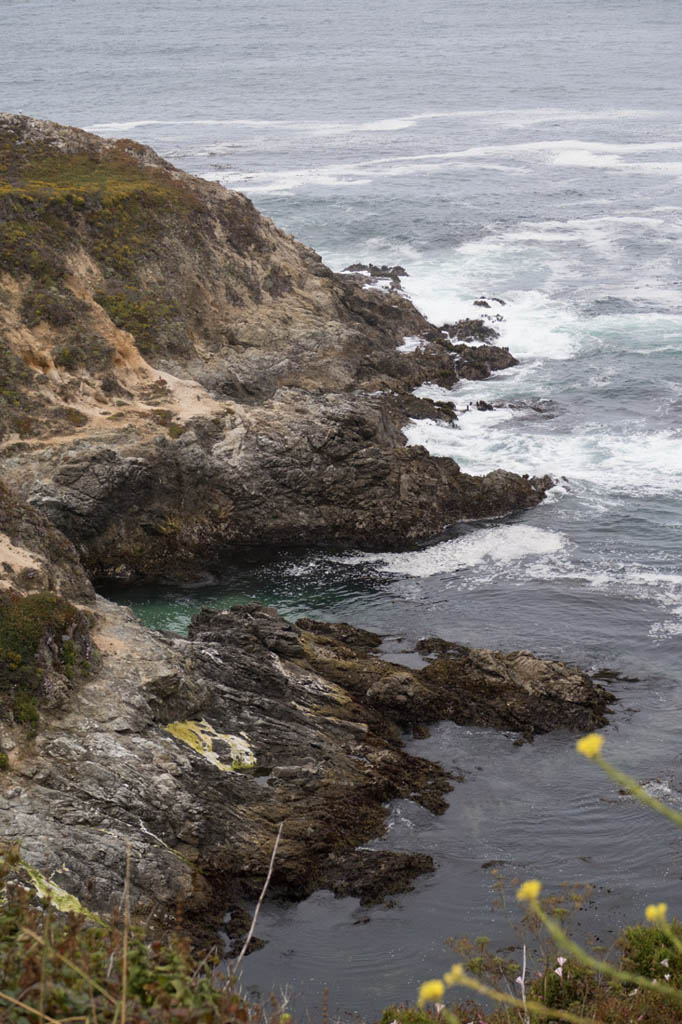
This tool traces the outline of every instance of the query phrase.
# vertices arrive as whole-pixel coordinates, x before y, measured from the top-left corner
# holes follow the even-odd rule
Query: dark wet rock
[[[454,346],[454,350],[457,354],[456,364],[457,372],[461,377],[473,380],[479,380],[486,379],[494,372],[512,367],[518,364],[518,360],[506,348],[484,344],[480,345],[473,345],[459,344]]]
[[[494,411],[495,406],[483,400],[478,400],[475,404],[476,409],[479,411]]]
[[[387,896],[411,890],[415,879],[422,875],[433,872],[435,867],[432,857],[426,854],[385,851],[350,851],[331,854],[322,870],[320,876],[320,887],[329,889],[338,897],[355,896],[363,907],[384,901]]]
[[[299,900],[321,886],[368,903],[408,887],[417,874],[432,868],[429,856],[357,849],[385,829],[388,801],[410,798],[435,813],[443,812],[451,780],[441,767],[404,751],[403,730],[442,719],[533,733],[552,728],[590,728],[603,723],[609,695],[576,670],[527,655],[476,651],[439,641],[423,642],[422,651],[435,659],[417,671],[379,659],[380,637],[353,626],[304,620],[292,625],[270,608],[251,604],[224,611],[203,611],[193,620],[188,640],[145,630],[127,610],[98,599],[96,637],[103,665],[74,688],[59,713],[45,721],[37,738],[20,742],[17,730],[0,723],[0,737],[9,753],[12,796],[0,798],[0,831],[7,840],[21,839],[25,858],[94,908],[106,911],[119,903],[127,843],[132,844],[131,894],[134,911],[168,923],[182,902],[186,927],[198,932],[214,927],[225,909],[242,907],[259,895],[279,823],[285,822],[270,891],[276,897]]]
[[[197,580],[219,570],[225,559],[250,546],[345,544],[379,548],[398,547],[437,533],[458,519],[512,512],[540,502],[547,483],[516,476],[470,477],[451,460],[432,458],[424,448],[407,447],[402,429],[415,416],[455,421],[451,405],[414,398],[413,390],[426,381],[449,388],[461,377],[479,378],[515,362],[506,350],[488,344],[476,350],[458,344],[467,339],[490,342],[498,333],[481,319],[448,325],[448,338],[422,316],[398,286],[407,272],[400,266],[353,265],[349,274],[333,274],[315,253],[275,227],[245,197],[179,171],[145,147],[15,115],[1,115],[0,136],[7,158],[0,204],[10,230],[33,240],[35,260],[21,247],[3,250],[8,287],[0,295],[0,375],[8,380],[0,395],[0,435],[8,435],[0,454],[2,480],[74,542],[92,579],[103,581]],[[78,204],[62,188],[70,174],[78,177]],[[398,351],[406,337],[424,341],[412,352]],[[366,288],[373,281],[389,288]]]
[[[356,274],[360,278],[364,278],[364,284],[388,286],[394,290],[402,290],[401,278],[409,276],[406,270],[401,266],[393,266],[356,263],[344,268],[343,274]]]
[[[417,397],[416,395],[401,397],[397,403],[396,414],[404,416],[406,422],[410,419],[425,419],[440,420],[450,423],[456,422],[457,418],[456,408],[454,402],[444,401],[435,401],[431,399]]]
[[[502,299],[494,296],[490,297],[481,295],[477,300],[474,300],[473,305],[479,307],[489,309],[491,308],[491,303],[496,303],[503,307],[507,303]],[[502,319],[500,316],[498,319]]]
[[[464,319],[452,324],[443,324],[441,330],[451,341],[489,343],[499,337],[499,332],[482,319]]]
[[[555,414],[558,409],[558,403],[549,399],[528,400],[520,400],[504,403],[505,407],[517,410],[529,410],[547,416],[551,416]]]
[[[285,396],[246,418],[233,416],[213,435],[205,421],[191,421],[178,441],[129,438],[125,447],[116,441],[33,453],[33,481],[21,459],[7,461],[20,472],[31,503],[80,544],[91,577],[127,581],[160,578],[191,579],[204,572],[218,572],[225,559],[249,545],[296,546],[334,543],[394,549],[438,532],[459,519],[503,514],[538,503],[551,485],[549,478],[528,479],[499,470],[481,478],[462,473],[452,459],[431,457],[422,447],[405,447],[401,429],[412,414],[451,418],[451,410],[409,398],[403,408],[383,396],[296,396]]]
[[[416,648],[423,654],[437,655],[420,673],[427,684],[436,686],[441,694],[447,687],[450,702],[443,716],[464,724],[488,726],[518,731],[525,737],[561,728],[589,731],[604,726],[612,695],[580,670],[562,663],[538,658],[526,651],[508,653],[470,649],[438,639],[421,640]]]

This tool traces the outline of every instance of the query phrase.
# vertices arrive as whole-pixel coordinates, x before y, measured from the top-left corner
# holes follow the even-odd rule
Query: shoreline
[[[185,927],[201,932],[260,888],[276,820],[289,820],[272,892],[298,899],[324,885],[369,899],[401,889],[430,865],[421,855],[360,856],[356,846],[382,831],[387,800],[416,793],[424,807],[443,811],[447,782],[441,767],[405,753],[399,731],[444,718],[515,729],[526,736],[564,725],[584,731],[603,723],[610,695],[578,670],[521,652],[506,655],[433,640],[425,668],[414,671],[373,657],[380,638],[342,624],[290,623],[260,606],[196,615],[187,638],[145,630],[130,613],[95,596],[93,581],[153,582],[166,575],[194,583],[236,549],[305,535],[308,551],[318,541],[397,551],[466,519],[503,515],[538,504],[553,481],[496,470],[479,478],[461,472],[455,462],[406,445],[401,428],[415,415],[455,421],[455,408],[411,395],[424,380],[482,379],[515,362],[490,322],[478,317],[435,328],[400,292],[400,268],[378,267],[335,276],[314,254],[263,218],[245,198],[181,173],[134,141],[107,142],[55,124],[2,115],[10,162],[3,202],[22,244],[5,250],[3,317],[12,395],[2,425],[3,527],[9,542],[0,609],[8,645],[20,631],[22,674],[8,676],[8,700],[0,730],[7,771],[0,825],[6,839],[22,840],[29,860],[69,891],[102,910],[115,900],[126,842],[132,844],[131,896],[135,912],[167,925],[183,902]],[[27,625],[40,607],[39,631]]]

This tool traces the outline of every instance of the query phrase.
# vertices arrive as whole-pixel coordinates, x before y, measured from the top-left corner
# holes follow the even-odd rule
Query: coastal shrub
[[[161,330],[177,317],[178,311],[174,304],[152,292],[133,288],[127,288],[110,292],[101,291],[95,294],[95,299],[106,311],[116,326],[129,332],[133,335],[140,351],[144,354],[152,354],[158,350]]]
[[[46,322],[56,327],[61,327],[71,324],[80,316],[87,312],[87,306],[69,290],[53,287],[48,289],[34,288],[28,291],[22,300],[21,307],[21,317],[28,327],[33,327],[42,322]]]
[[[82,367],[86,368],[89,372],[103,372],[110,368],[114,361],[115,351],[114,347],[99,335],[92,333],[74,332],[66,342],[55,350],[53,357],[56,365],[70,372],[76,371]]]
[[[30,275],[33,280],[47,286],[59,284],[65,273],[65,264],[61,247],[65,241],[61,232],[46,231],[41,218],[35,216],[36,211],[29,205],[8,201],[0,202],[0,270],[16,276]]]
[[[682,989],[682,926],[677,921],[670,924],[670,932],[655,928],[638,925],[626,928],[619,941],[623,957],[622,961],[624,969],[663,981],[669,980],[670,984]]]
[[[177,250],[169,245],[169,233],[197,241],[205,209],[190,185],[163,166],[139,158],[147,154],[135,143],[124,140],[109,144],[103,154],[98,145],[75,152],[60,150],[12,125],[5,127],[0,138],[0,269],[20,278],[30,276],[33,286],[23,305],[22,316],[30,327],[46,321],[59,328],[76,322],[83,311],[81,302],[63,285],[71,257],[81,248],[97,263],[107,284],[108,301],[104,304],[114,321],[132,332],[147,355],[157,350],[159,327],[177,316],[172,287],[161,281],[156,292],[135,289],[145,269]],[[178,330],[170,332],[170,344],[178,350],[187,342]],[[73,356],[65,351],[61,357],[63,366]]]
[[[24,595],[9,591],[0,593],[0,715],[25,726],[30,734],[34,734],[39,724],[39,702],[47,696],[44,685],[47,673],[57,672],[70,681],[88,673],[91,654],[88,616],[59,595],[45,591]]]
[[[30,414],[36,401],[28,396],[35,375],[14,353],[5,337],[0,333],[0,438],[15,432],[27,437],[28,431],[24,432],[21,428],[22,419],[26,419],[25,428],[31,421]]]
[[[380,1019],[379,1024],[410,1024],[433,1024],[437,1017],[437,1013],[432,1013],[426,1008],[409,1007],[389,1006],[383,1013]]]

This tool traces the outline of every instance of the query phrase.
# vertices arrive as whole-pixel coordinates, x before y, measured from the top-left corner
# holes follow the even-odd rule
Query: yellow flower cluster
[[[604,736],[593,732],[578,740],[576,744],[576,748],[578,752],[587,758],[593,759],[599,756],[604,744]]]
[[[443,980],[437,979],[433,979],[425,982],[420,986],[418,1004],[421,1008],[426,1002],[437,1002],[443,997],[446,986],[451,987],[459,983],[464,976],[464,968],[462,964],[457,963],[443,976]]]
[[[665,923],[667,911],[667,905],[664,901],[660,903],[648,905],[645,909],[645,917],[648,922],[655,924],[661,924]]]
[[[529,880],[522,884],[517,891],[516,896],[517,900],[521,902],[532,902],[537,900],[542,888],[541,882],[537,880]]]
[[[442,997],[445,991],[445,984],[439,979],[434,979],[425,982],[420,986],[418,1004],[421,1008],[426,1002],[432,1002],[439,1001]]]
[[[464,969],[462,964],[459,963],[453,964],[452,968],[444,976],[444,980],[449,987],[452,987],[460,982],[464,975]]]

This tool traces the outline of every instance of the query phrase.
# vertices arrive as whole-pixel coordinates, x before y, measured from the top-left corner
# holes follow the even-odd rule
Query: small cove
[[[464,775],[464,782],[455,784],[446,813],[438,818],[406,800],[391,806],[387,834],[370,845],[432,853],[437,866],[436,874],[418,879],[413,892],[398,896],[386,906],[363,908],[353,899],[338,900],[320,891],[300,905],[265,904],[257,933],[269,943],[245,961],[244,982],[259,991],[290,987],[311,1008],[320,1005],[326,986],[333,1007],[378,1014],[389,998],[410,999],[418,981],[454,958],[446,939],[485,934],[502,946],[519,941],[504,913],[497,906],[496,878],[543,877],[554,892],[563,884],[590,883],[599,908],[600,940],[606,943],[653,898],[674,900],[679,878],[678,842],[674,830],[613,790],[613,786],[574,752],[574,736],[566,732],[537,738],[532,745],[514,746],[514,735],[441,723],[426,740],[408,741],[410,749]],[[385,634],[384,657],[411,662],[409,652],[420,637],[433,634],[479,646],[528,649],[577,663],[592,672],[607,666],[624,676],[607,682],[619,698],[606,733],[613,758],[665,800],[682,807],[682,765],[677,744],[676,714],[682,701],[673,641],[651,644],[647,626],[656,616],[657,603],[638,594],[627,599],[600,591],[586,599],[584,580],[529,583],[528,573],[538,575],[537,561],[558,555],[543,549],[542,527],[535,525],[541,512],[555,516],[550,505],[495,523],[462,524],[451,537],[413,553],[412,575],[388,571],[362,554],[285,555],[230,572],[223,581],[202,588],[158,588],[117,594],[150,626],[184,631],[191,615],[203,605],[222,607],[253,600],[271,603],[290,619],[303,615],[350,622]],[[415,575],[420,560],[447,546],[465,548],[454,571]],[[616,656],[604,638],[615,625],[631,633],[631,648]],[[494,558],[493,532],[519,543],[520,557]],[[587,911],[575,921],[581,934],[594,935]],[[560,616],[570,616],[571,635],[555,628]],[[483,866],[494,861],[499,877]]]

